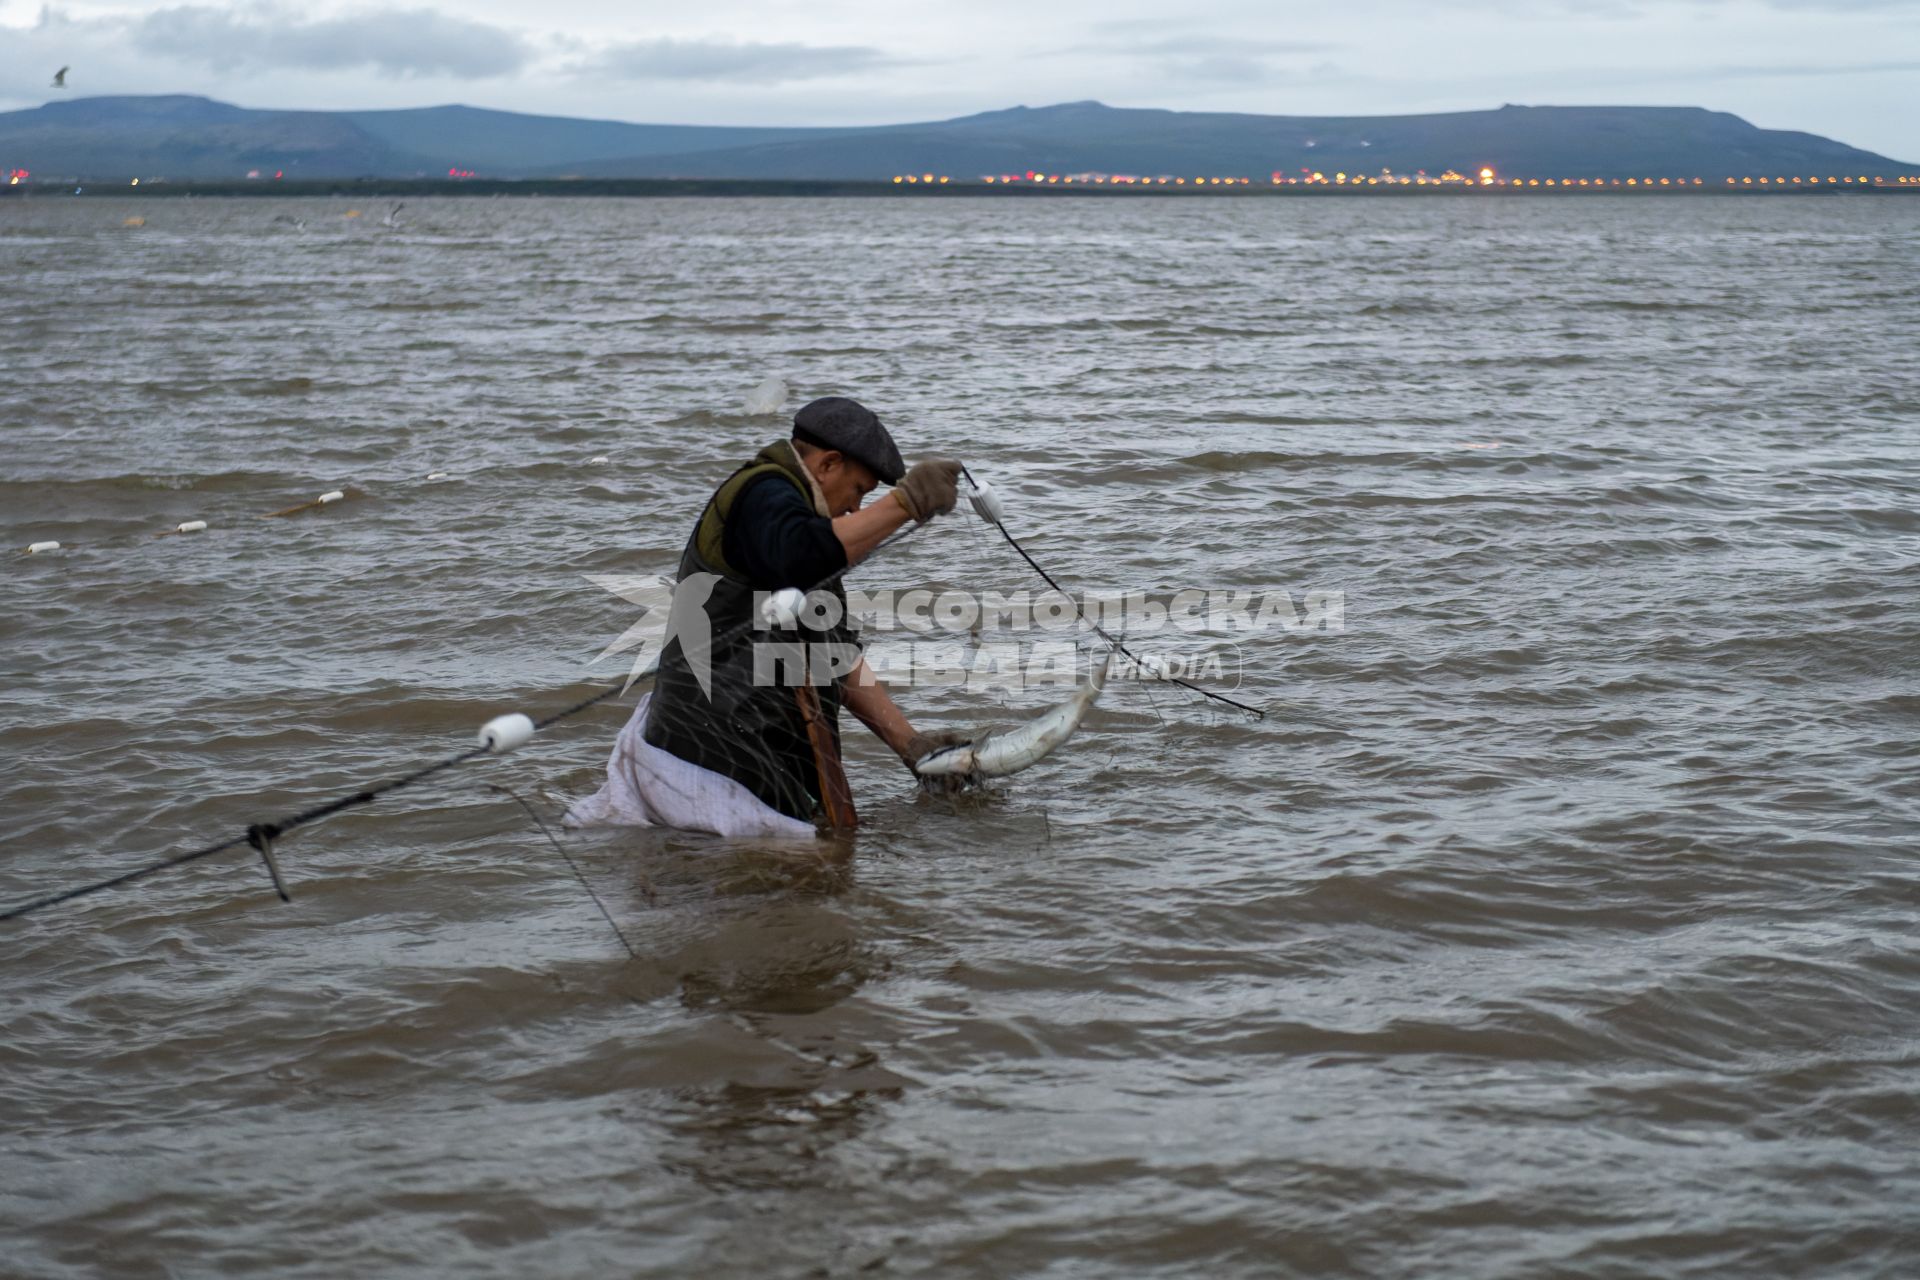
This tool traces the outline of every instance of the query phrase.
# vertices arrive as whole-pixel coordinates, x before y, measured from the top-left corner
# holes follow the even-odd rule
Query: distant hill
[[[0,169],[24,168],[36,175],[97,179],[160,176],[242,176],[249,168],[299,167],[302,172],[320,175],[413,171],[421,161],[390,148],[342,115],[332,113],[251,111],[193,96],[81,99],[0,115]]]
[[[679,154],[716,152],[786,141],[823,140],[844,135],[847,129],[654,125],[530,115],[460,106],[341,113],[379,144],[426,160],[425,169],[430,173],[456,168],[505,177],[530,176],[548,168],[607,163],[618,165],[630,158],[651,160]]]
[[[654,125],[527,115],[456,106],[390,111],[300,112],[249,110],[193,96],[80,98],[0,115],[0,169],[26,168],[39,178],[240,177],[252,168],[298,178],[434,176],[455,169],[492,177],[672,177],[762,179],[883,179],[904,172],[931,172],[965,180],[988,174],[1037,172],[1263,176],[1306,169],[1371,174],[1494,167],[1503,174],[1582,177],[1920,174],[1916,167],[1807,133],[1759,129],[1731,114],[1690,107],[1528,107],[1417,116],[1295,117],[1112,108],[1092,101],[996,111],[944,121],[858,128],[763,128]]]
[[[1504,106],[1498,110],[1398,117],[1289,117],[1111,108],[1090,102],[992,112],[933,124],[891,126],[829,136],[780,138],[713,149],[546,167],[542,172],[605,176],[848,178],[930,171],[959,177],[1024,172],[1266,176],[1303,170],[1359,173],[1476,170],[1485,164],[1518,175],[1599,177],[1854,174],[1898,174],[1920,169],[1814,135],[1758,129],[1735,116],[1697,108]]]

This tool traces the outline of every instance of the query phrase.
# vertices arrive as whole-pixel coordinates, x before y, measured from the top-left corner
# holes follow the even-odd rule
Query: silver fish
[[[957,776],[973,780],[1011,775],[1034,765],[1073,735],[1090,707],[1099,699],[1114,657],[1110,652],[1105,662],[1095,665],[1090,682],[1067,700],[1018,728],[1003,734],[989,734],[968,743],[942,748],[923,757],[914,765],[915,772],[924,778]]]

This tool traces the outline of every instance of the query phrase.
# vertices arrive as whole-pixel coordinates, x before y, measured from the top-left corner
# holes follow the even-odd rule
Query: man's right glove
[[[935,516],[952,512],[957,502],[961,463],[952,459],[933,458],[918,462],[908,470],[892,491],[892,495],[917,523],[924,524]]]
[[[916,732],[910,739],[902,759],[910,770],[915,770],[919,761],[934,752],[944,748],[967,745],[974,740],[969,735],[952,731],[939,731],[934,733]],[[967,780],[963,775],[944,775],[922,776],[915,772],[921,790],[930,794],[953,794],[966,790]]]

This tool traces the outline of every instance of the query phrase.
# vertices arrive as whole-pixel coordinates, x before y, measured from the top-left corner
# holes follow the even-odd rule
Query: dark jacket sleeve
[[[736,497],[724,525],[722,551],[729,563],[744,575],[755,589],[776,590],[791,587],[808,590],[847,566],[846,554],[828,519],[819,516],[791,482],[778,475],[766,475],[747,485]]]

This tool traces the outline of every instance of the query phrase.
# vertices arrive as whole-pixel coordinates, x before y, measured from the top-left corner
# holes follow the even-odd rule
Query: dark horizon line
[[[0,185],[0,197],[123,198],[243,197],[289,198],[466,196],[654,197],[669,196],[859,196],[879,198],[1192,198],[1227,196],[1235,198],[1420,198],[1436,196],[1490,199],[1571,195],[1586,197],[1828,195],[1920,194],[1920,177],[1810,185],[1725,179],[1693,185],[1594,185],[1490,185],[1430,182],[1426,185],[1274,185],[1264,182],[1230,186],[1001,185],[976,180],[909,185],[891,180],[711,178],[364,178],[346,179],[142,179],[136,186],[118,178],[31,179],[18,185]]]

